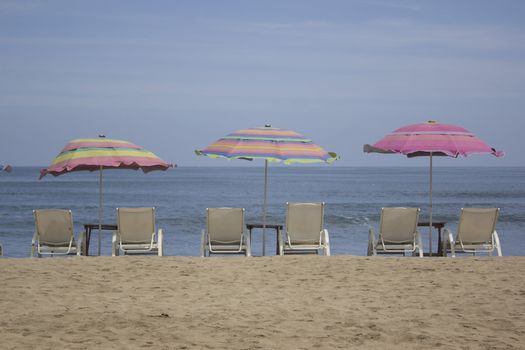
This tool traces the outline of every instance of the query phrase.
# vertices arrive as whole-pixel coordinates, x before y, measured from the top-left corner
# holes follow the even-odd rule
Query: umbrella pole
[[[103,167],[101,166],[100,165],[99,176],[99,218],[98,239],[98,254],[100,257],[101,253],[101,238],[102,222],[103,208],[102,189],[103,179],[102,175],[103,171]]]
[[[429,255],[432,256],[432,212],[433,206],[432,201],[433,203],[432,196],[432,172],[433,165],[432,160],[433,160],[432,156],[432,152],[430,152],[430,156],[429,187]]]
[[[268,160],[265,159],[265,173],[264,190],[264,194],[263,215],[263,227],[262,248],[262,253],[263,257],[265,255],[266,225],[266,221],[267,201],[267,186],[268,166]]]

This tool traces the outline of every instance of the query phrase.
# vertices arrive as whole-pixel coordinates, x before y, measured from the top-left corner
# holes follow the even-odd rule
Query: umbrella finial
[[[271,124],[265,124],[265,128],[271,128]]]
[[[99,134],[98,137],[100,138],[104,138],[107,137],[103,134]]]
[[[427,123],[430,124],[435,124],[438,122],[434,120],[428,120]]]

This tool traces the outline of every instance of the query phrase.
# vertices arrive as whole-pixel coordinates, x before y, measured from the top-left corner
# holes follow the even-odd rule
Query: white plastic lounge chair
[[[117,230],[113,232],[112,243],[112,256],[120,255],[120,251],[124,254],[156,254],[163,257],[163,230],[159,228],[155,238],[155,208],[149,208],[117,208]]]
[[[368,250],[368,255],[387,254],[396,253],[406,255],[407,252],[418,253],[419,257],[423,257],[423,248],[420,234],[417,230],[418,221],[420,210],[419,208],[390,207],[392,208],[382,208],[381,213],[378,239],[376,240],[373,228],[369,229]]]
[[[207,228],[202,230],[201,239],[201,257],[208,256],[214,253],[219,254],[244,254],[251,257],[250,237],[245,233],[244,214],[245,210],[242,208],[207,208]]]
[[[324,211],[325,203],[287,203],[286,224],[284,238],[279,231],[279,254],[309,253],[318,254],[321,248],[326,256],[330,256],[330,247],[328,231],[324,227]]]
[[[44,255],[65,255],[72,254],[81,255],[82,249],[82,244],[84,244],[85,236],[82,231],[78,243],[75,242],[73,227],[73,222],[71,210],[57,209],[40,209],[33,211],[35,222],[35,232],[32,240],[31,257],[37,256],[41,257]]]
[[[499,237],[495,229],[496,224],[500,208],[462,208],[459,221],[456,239],[454,240],[452,233],[446,227],[444,231],[443,244],[443,255],[447,256],[447,251],[451,252],[452,257],[456,257],[456,252],[471,253],[475,255],[477,253],[487,253],[491,256],[495,249],[498,256],[502,256],[501,247]]]

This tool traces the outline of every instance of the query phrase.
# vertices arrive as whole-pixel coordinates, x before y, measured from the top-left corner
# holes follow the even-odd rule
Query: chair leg
[[[77,245],[77,256],[81,256],[81,255],[85,254],[83,250],[85,246],[85,232],[81,232]]]
[[[206,256],[205,247],[206,241],[205,237],[206,235],[206,231],[203,229],[201,232],[201,240],[200,255],[201,257],[205,257]]]
[[[423,247],[421,236],[419,232],[416,233],[417,245],[419,256],[421,258],[425,257],[424,256]]]
[[[164,230],[160,229],[158,231],[158,256],[163,256],[164,254],[163,236],[163,231]]]
[[[325,228],[323,231],[323,241],[324,239],[323,248],[323,252],[325,256],[330,256],[331,254],[329,238],[329,236],[328,232]]]
[[[447,229],[446,228],[444,232],[445,238],[443,238],[449,242],[445,242],[444,250],[446,255],[447,247],[446,245],[448,244],[450,245],[451,257],[456,257],[455,252],[455,244],[453,236],[451,232]]]
[[[443,235],[442,240],[441,247],[442,245],[442,250],[441,254],[443,257],[447,257],[447,251],[448,247],[447,242],[446,235]]]
[[[371,242],[368,242],[367,252],[367,256],[372,256],[373,254],[373,248]]]
[[[376,256],[377,254],[377,252],[375,248],[375,235],[372,227],[369,230],[368,245],[367,252],[367,256]]]
[[[245,255],[249,257],[251,257],[251,243],[249,235],[245,234],[246,240],[246,253]]]

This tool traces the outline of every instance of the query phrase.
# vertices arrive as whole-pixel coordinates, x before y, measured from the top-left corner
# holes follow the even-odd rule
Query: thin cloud
[[[33,1],[15,0],[0,0],[0,13],[21,12],[28,11],[32,11],[43,6],[42,2]]]
[[[420,12],[423,8],[423,3],[420,1],[413,1],[415,0],[407,1],[396,1],[374,0],[368,0],[364,1],[360,1],[364,4],[372,6],[383,7],[389,9],[396,9],[407,10],[413,12]]]

